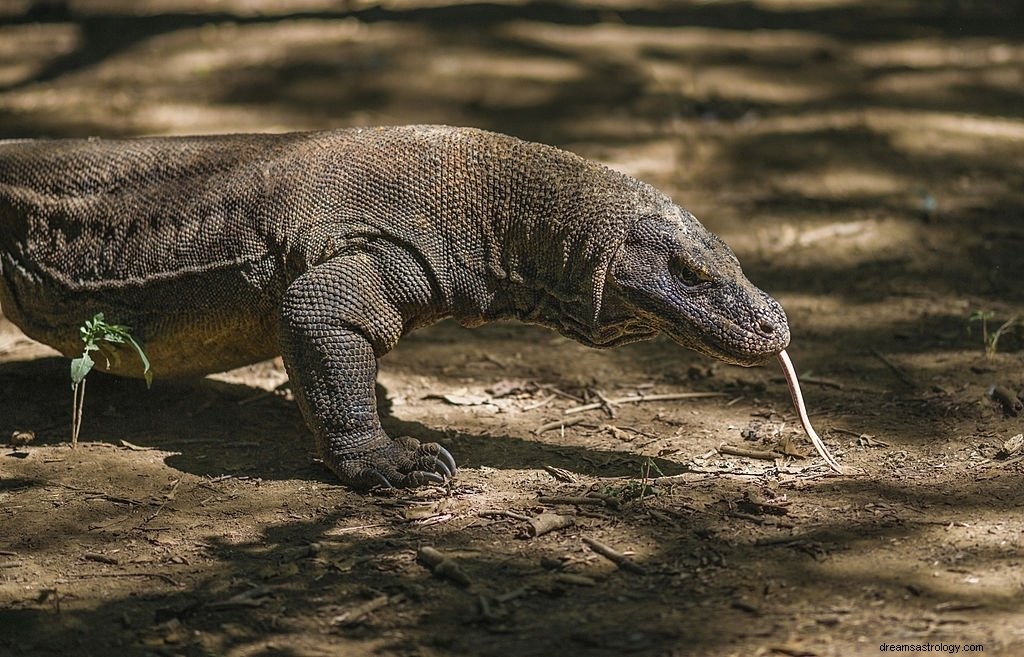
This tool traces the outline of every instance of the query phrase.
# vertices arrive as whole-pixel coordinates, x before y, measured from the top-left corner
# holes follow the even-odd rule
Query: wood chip
[[[447,579],[461,586],[469,586],[472,582],[455,560],[435,548],[425,545],[418,550],[417,555],[418,560],[436,576],[443,579]]]
[[[572,526],[575,522],[575,518],[572,516],[550,513],[541,513],[539,516],[529,519],[530,533],[532,537],[538,537],[556,530]]]
[[[622,570],[638,574],[646,574],[647,570],[628,556],[601,542],[595,539],[587,537],[581,537],[585,544],[598,554],[608,559],[614,563]]]

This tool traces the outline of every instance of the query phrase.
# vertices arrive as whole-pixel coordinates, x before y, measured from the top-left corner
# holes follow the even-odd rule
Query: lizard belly
[[[254,282],[254,271],[270,263],[244,262],[125,281],[74,281],[47,269],[24,267],[9,254],[3,254],[0,305],[5,316],[30,337],[53,347],[69,358],[80,355],[83,347],[78,328],[97,313],[103,313],[106,322],[130,326],[132,336],[143,346],[156,377],[188,377],[223,371],[278,355],[277,334],[278,296]],[[103,345],[105,354],[110,360],[110,373],[127,376],[142,376],[141,364],[131,347]],[[97,359],[101,371],[107,363],[101,357]]]

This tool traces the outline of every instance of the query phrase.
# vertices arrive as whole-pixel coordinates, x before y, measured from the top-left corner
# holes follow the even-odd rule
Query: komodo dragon
[[[665,334],[681,345],[730,363],[752,366],[785,349],[790,333],[781,305],[747,281],[733,252],[686,210],[649,185],[560,149],[475,129],[434,126],[408,126],[306,133],[102,140],[36,140],[0,142],[0,304],[5,315],[31,337],[73,357],[81,352],[79,325],[99,311],[110,321],[131,327],[145,349],[157,377],[188,377],[226,370],[282,354],[298,404],[327,466],[351,487],[410,486],[446,480],[456,472],[455,461],[443,446],[384,434],[374,402],[377,361],[407,332],[451,316],[467,327],[509,318],[546,326],[588,346],[610,347]],[[111,367],[116,375],[141,376],[139,361],[126,351]]]

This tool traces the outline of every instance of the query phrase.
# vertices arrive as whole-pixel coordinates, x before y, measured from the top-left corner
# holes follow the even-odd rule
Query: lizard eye
[[[704,287],[712,281],[711,275],[704,269],[695,267],[686,261],[681,257],[676,257],[671,260],[669,266],[670,273],[685,286],[689,288],[695,288]]]

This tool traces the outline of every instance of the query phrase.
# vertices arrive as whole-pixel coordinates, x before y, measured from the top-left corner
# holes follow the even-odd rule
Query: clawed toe
[[[412,487],[428,484],[445,485],[457,472],[456,462],[449,451],[437,443],[421,444],[411,437],[400,437],[376,449],[347,457],[333,463],[331,467],[341,478],[354,487],[362,489],[381,487],[389,488],[402,487]]]
[[[437,456],[441,459],[438,465],[443,466],[448,477],[454,477],[458,470],[455,460],[451,453],[442,446],[438,445],[438,452]]]
[[[451,453],[439,444],[433,443],[419,447],[420,451],[425,452],[423,457],[420,460],[420,464],[425,470],[441,475],[446,479],[452,478],[457,472],[457,465]]]
[[[435,472],[421,471],[415,471],[407,474],[407,483],[410,485],[420,485],[426,483],[433,483],[443,485],[448,481],[449,477],[441,475]]]
[[[360,476],[360,480],[365,480],[372,482],[369,487],[372,488],[379,486],[386,488],[393,488],[395,487],[387,477],[379,471],[371,468],[363,471]]]

